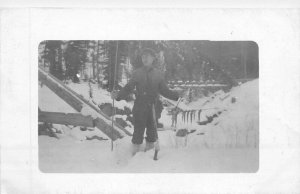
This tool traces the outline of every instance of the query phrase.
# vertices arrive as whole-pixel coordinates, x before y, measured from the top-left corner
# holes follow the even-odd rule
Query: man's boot
[[[131,148],[132,146],[131,151],[133,157],[137,152],[141,151],[141,145],[139,144],[132,144]]]
[[[149,150],[154,148],[154,142],[147,142],[146,140],[146,144],[144,152],[145,150],[145,152]]]
[[[155,143],[154,148],[155,149],[154,158],[152,159],[157,160],[158,160],[158,152],[160,149],[159,141],[158,139]]]

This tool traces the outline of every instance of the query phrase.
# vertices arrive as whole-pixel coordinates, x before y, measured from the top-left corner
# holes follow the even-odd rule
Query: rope
[[[117,42],[116,49],[115,64],[114,68],[113,83],[113,92],[115,89],[115,82],[117,70],[117,64],[118,48],[118,40]],[[115,99],[113,99],[112,108],[113,106],[112,121],[112,138],[113,136],[114,123],[115,107]],[[111,150],[112,152],[114,147],[113,145],[113,141],[111,138]]]

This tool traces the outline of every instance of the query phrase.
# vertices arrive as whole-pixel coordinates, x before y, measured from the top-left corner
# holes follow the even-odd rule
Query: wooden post
[[[123,136],[118,130],[112,129],[110,125],[109,125],[101,119],[99,118],[94,119],[90,116],[85,116],[79,113],[70,113],[52,112],[40,111],[38,117],[38,121],[41,122],[66,125],[80,126],[87,127],[95,127],[99,129],[113,141],[124,137]],[[112,130],[114,130],[113,134]]]
[[[90,127],[94,127],[93,120],[94,119],[90,116],[85,116],[79,113],[70,113],[52,112],[40,111],[38,115],[38,121],[41,122],[51,123],[58,124],[68,125],[79,126]]]

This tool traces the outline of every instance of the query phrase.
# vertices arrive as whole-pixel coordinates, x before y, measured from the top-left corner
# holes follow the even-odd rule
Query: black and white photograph
[[[98,173],[105,172],[146,173],[199,173],[203,172],[214,173],[256,173],[259,167],[259,59],[259,46],[254,41],[217,41],[195,40],[70,40],[46,40],[39,44],[38,129],[39,159],[39,169],[45,173]]]
[[[76,0],[46,2],[34,1],[25,5],[19,1],[2,0],[0,4],[0,194],[43,194],[150,194],[154,193],[169,194],[262,193],[266,194],[283,193],[298,194],[300,186],[300,119],[299,95],[300,51],[300,6],[297,0],[287,0],[279,4],[263,0],[253,4],[239,1],[235,4],[227,2],[204,1],[119,1],[87,0],[81,3]]]

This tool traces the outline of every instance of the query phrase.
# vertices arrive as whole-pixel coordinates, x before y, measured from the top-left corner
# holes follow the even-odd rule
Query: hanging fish
[[[193,111],[190,111],[190,121],[192,124],[193,116]]]
[[[200,122],[201,110],[202,112],[201,108],[198,112],[198,122]]]
[[[185,117],[186,111],[183,111],[182,114],[182,120],[185,124]]]
[[[188,122],[190,111],[187,111],[186,123],[187,122],[188,124]]]
[[[195,120],[196,116],[196,110],[193,110],[193,120]]]

